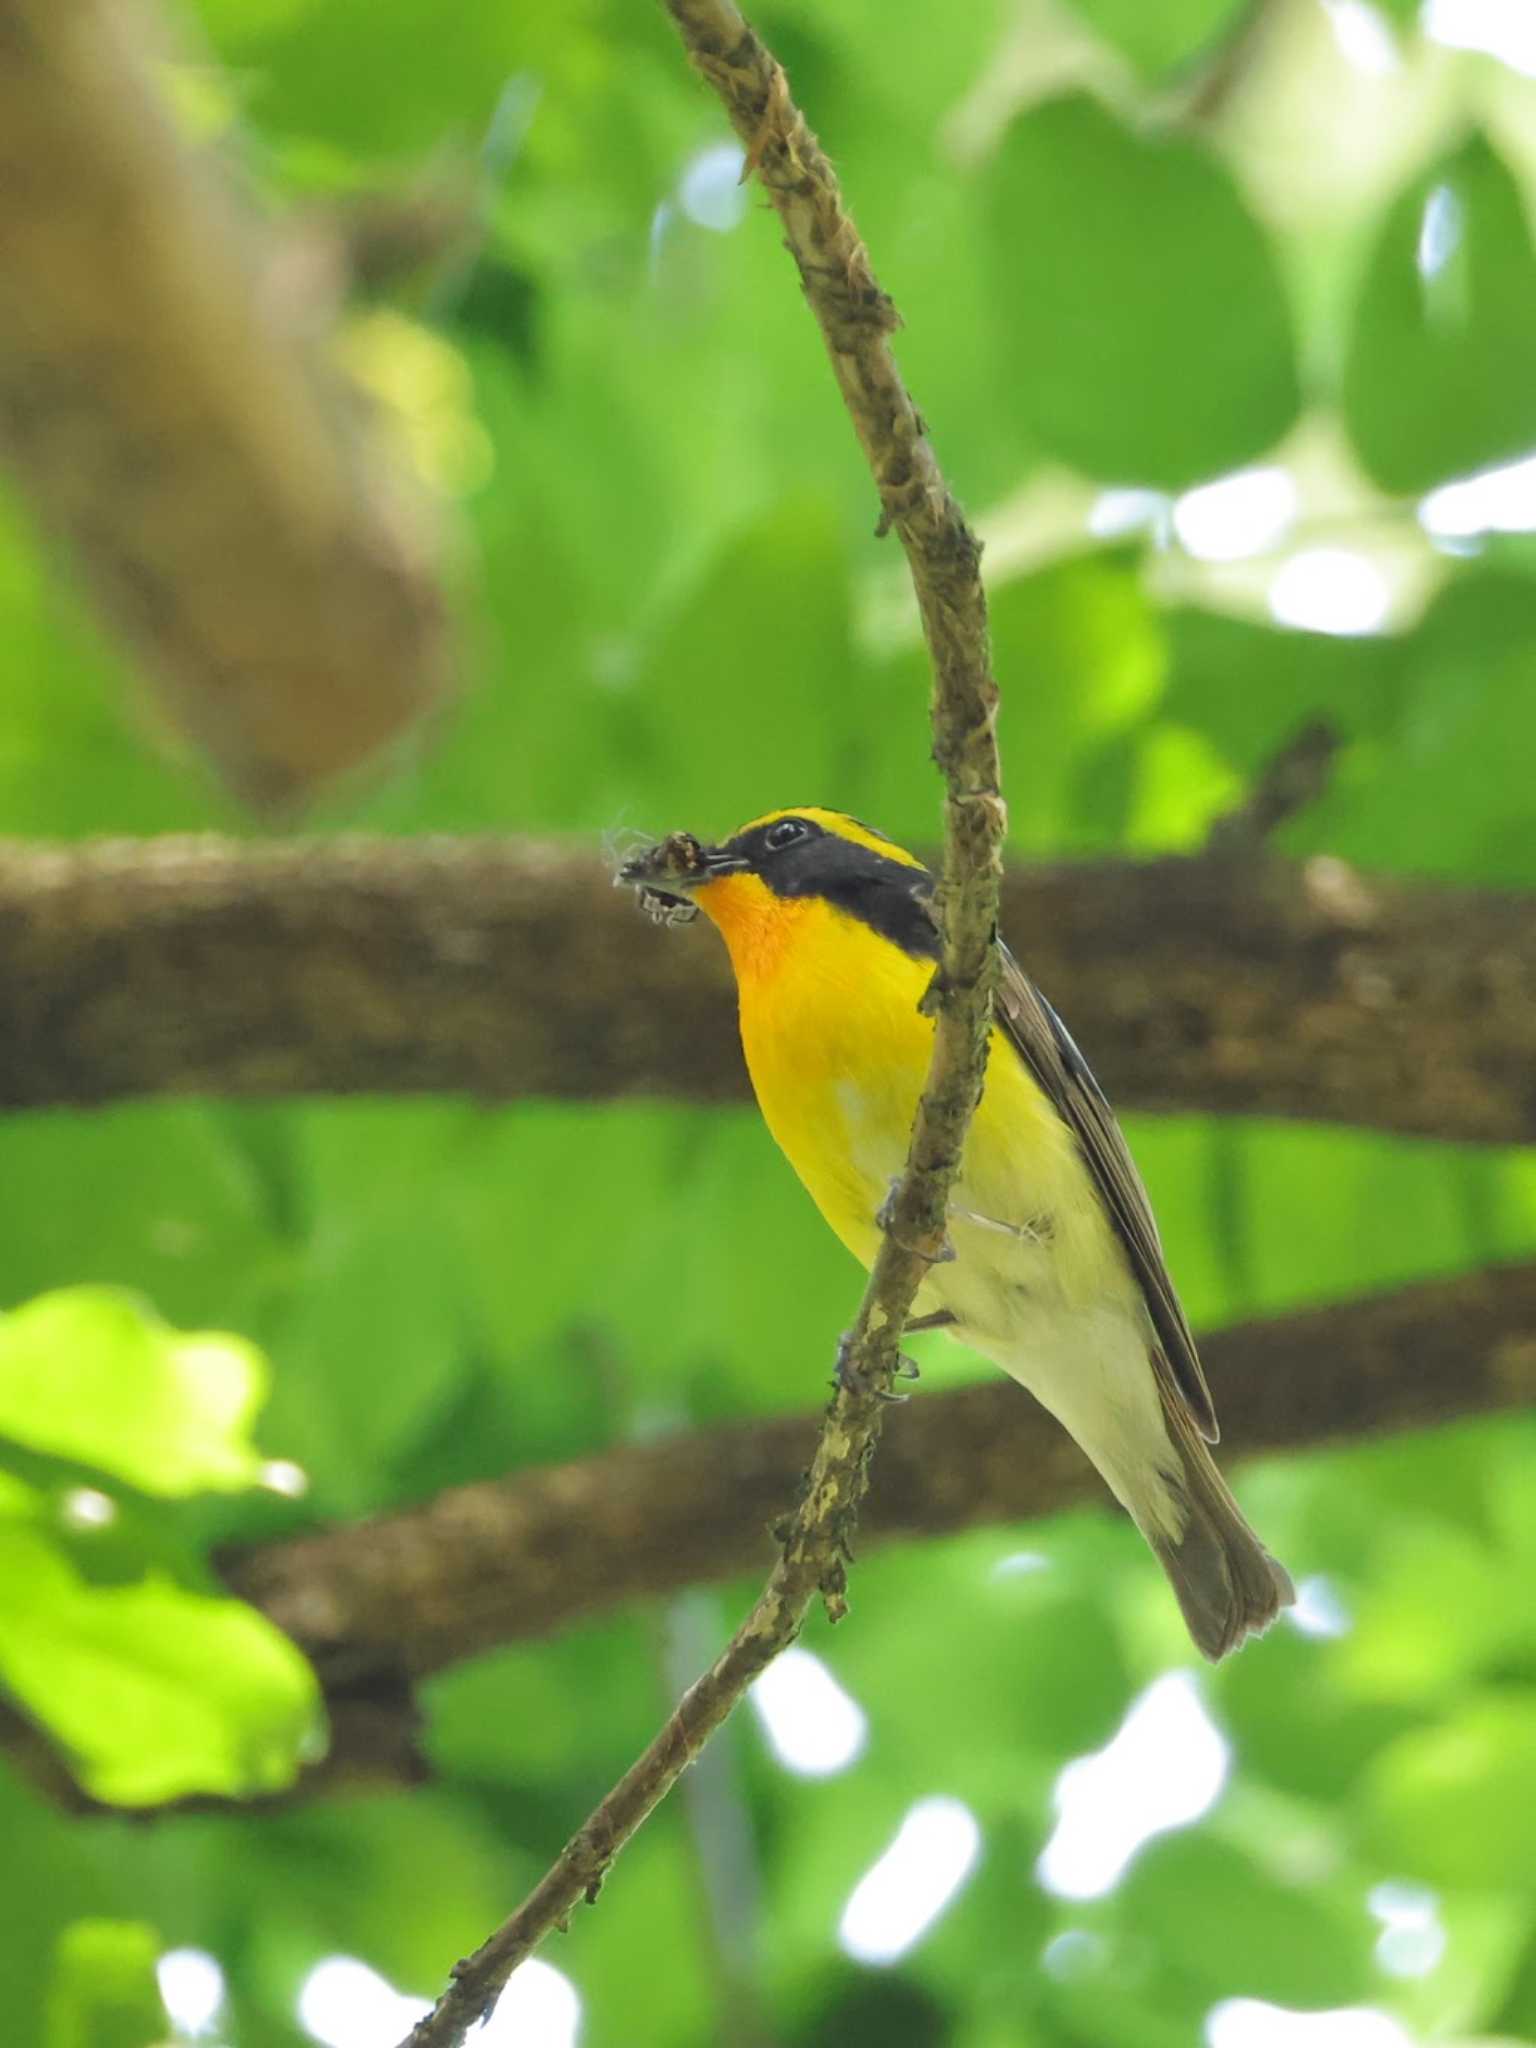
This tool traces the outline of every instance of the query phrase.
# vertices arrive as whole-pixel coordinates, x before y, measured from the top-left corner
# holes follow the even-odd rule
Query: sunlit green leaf
[[[1536,1802],[1536,1705],[1526,1687],[1470,1695],[1463,1706],[1434,1727],[1402,1736],[1377,1759],[1364,1778],[1360,1794],[1372,1845],[1406,1874],[1433,1883],[1529,1891],[1536,1871],[1536,1842],[1527,1823]]]
[[[1187,139],[1135,136],[1092,100],[1079,96],[1036,107],[1013,122],[987,175],[986,205],[996,253],[998,289],[1012,344],[1008,401],[1044,447],[1097,477],[1178,487],[1243,464],[1275,442],[1295,417],[1298,398],[1288,313],[1271,249],[1219,163]],[[1200,392],[1199,406],[1180,404],[1175,394]]]
[[[1454,155],[1414,179],[1390,210],[1365,273],[1345,373],[1345,415],[1359,453],[1378,482],[1389,491],[1422,491],[1446,478],[1520,453],[1536,441],[1536,393],[1527,370],[1536,348],[1536,256],[1520,191],[1510,172],[1486,140],[1475,136]]]
[[[109,1802],[142,1806],[201,1792],[238,1796],[278,1790],[292,1782],[304,1752],[316,1749],[318,1706],[314,1675],[298,1651],[265,1619],[238,1601],[188,1589],[152,1569],[130,1584],[93,1586],[42,1529],[19,1521],[0,1522],[0,1679],[61,1744],[87,1790]]]
[[[1506,2007],[1533,1924],[1530,1896],[1492,1891],[1442,1891],[1434,1897],[1435,1925],[1444,1931],[1444,1948],[1437,1963],[1419,1973],[1404,1973],[1394,1982],[1392,2004],[1411,2031],[1424,2038],[1458,2038],[1494,2029],[1521,2038]]]
[[[1029,764],[1009,802],[1010,843],[1019,857],[1062,848],[1098,849],[1119,839],[1122,821],[1119,806],[1097,802],[1093,782],[1096,757],[1152,715],[1164,685],[1167,653],[1161,620],[1149,599],[1135,556],[1122,549],[1077,553],[1003,584],[992,595],[994,665],[1007,688],[1029,690],[1027,729],[1020,732]],[[921,686],[925,662],[915,655],[890,669],[912,694]],[[871,796],[871,814],[885,816],[887,806]],[[898,771],[894,758],[884,772],[894,786]]]
[[[1201,1833],[1178,1833],[1150,1845],[1137,1860],[1116,1897],[1128,1928],[1154,1940],[1166,1958],[1209,1989],[1307,2009],[1344,2004],[1360,1996],[1371,1982],[1371,1952],[1376,1932],[1362,1896],[1347,1902],[1316,1883],[1287,1882],[1223,1842]]]
[[[1306,1636],[1282,1623],[1253,1654],[1231,1660],[1220,1673],[1220,1702],[1246,1771],[1291,1795],[1332,1803],[1349,1795],[1361,1771],[1388,1742],[1421,1722],[1422,1709],[1393,1697],[1361,1697],[1350,1689],[1341,1668],[1341,1653],[1348,1643]],[[1279,1549],[1281,1536],[1267,1517],[1262,1525]],[[1301,1567],[1303,1560],[1287,1549],[1283,1552]],[[1304,1562],[1316,1564],[1315,1553]]]
[[[248,1433],[266,1392],[266,1362],[252,1345],[221,1332],[183,1334],[169,1329],[130,1296],[99,1288],[77,1288],[42,1297],[0,1318],[0,1434],[32,1449],[99,1468],[147,1492],[172,1496],[249,1487],[259,1478],[263,1463]]]
[[[1146,72],[1157,74],[1198,55],[1214,54],[1223,31],[1239,22],[1244,11],[1241,0],[1161,0],[1157,6],[1147,6],[1143,0],[1070,0],[1074,10]]]
[[[1478,569],[1440,593],[1417,630],[1397,651],[1395,701],[1387,744],[1371,752],[1307,821],[1323,843],[1357,860],[1409,872],[1435,873],[1508,886],[1536,882],[1536,841],[1529,830],[1528,781],[1522,772],[1527,742],[1536,736],[1530,721],[1536,663],[1536,585],[1516,574]]]
[[[171,2031],[155,1972],[161,1944],[153,1927],[134,1922],[80,1920],[69,1927],[58,1943],[48,2001],[47,2048],[162,2048]]]
[[[6,1130],[7,1173],[0,1202],[0,1301],[13,1302],[84,1281],[131,1289],[150,1299],[168,1320],[184,1327],[248,1327],[246,1313],[282,1275],[287,1253],[281,1225],[258,1175],[214,1107],[202,1102],[166,1100],[117,1104],[94,1112],[44,1111],[9,1120]],[[95,1220],[89,1244],[82,1247],[74,1223],[81,1190],[90,1189]],[[267,1111],[272,1126],[281,1116]]]
[[[1070,1529],[1057,1525],[1045,1541],[1038,1529],[981,1532],[916,1551],[887,1552],[866,1562],[852,1595],[861,1617],[859,1628],[835,1635],[823,1650],[840,1678],[867,1705],[881,1749],[926,1756],[942,1730],[946,1766],[935,1788],[1038,1814],[1054,1771],[1076,1751],[1096,1747],[1112,1733],[1129,1701],[1125,1657],[1088,1572],[1074,1570]],[[946,1655],[935,1659],[932,1646],[942,1639]],[[921,1426],[920,1401],[912,1419]]]
[[[1509,1559],[1462,1530],[1427,1527],[1403,1530],[1358,1604],[1355,1628],[1338,1652],[1344,1682],[1361,1694],[1380,1700],[1402,1700],[1445,1691],[1478,1675],[1493,1675],[1513,1657],[1536,1650],[1536,1619],[1509,1593]]]

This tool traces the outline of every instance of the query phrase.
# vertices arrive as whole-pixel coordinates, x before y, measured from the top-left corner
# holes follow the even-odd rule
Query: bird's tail
[[[1195,1644],[1208,1659],[1219,1660],[1251,1634],[1261,1632],[1296,1596],[1289,1573],[1268,1552],[1244,1518],[1186,1408],[1175,1392],[1164,1388],[1163,1407],[1170,1441],[1183,1469],[1171,1477],[1179,1507],[1184,1511],[1183,1528],[1176,1540],[1142,1525],[1153,1549],[1168,1576]]]

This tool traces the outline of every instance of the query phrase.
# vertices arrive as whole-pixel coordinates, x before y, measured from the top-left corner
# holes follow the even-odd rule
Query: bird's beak
[[[675,832],[662,841],[642,850],[621,865],[615,882],[637,888],[641,905],[655,921],[675,924],[688,922],[698,915],[698,905],[691,900],[695,891],[729,874],[744,872],[749,863],[727,848],[706,846],[688,832]]]

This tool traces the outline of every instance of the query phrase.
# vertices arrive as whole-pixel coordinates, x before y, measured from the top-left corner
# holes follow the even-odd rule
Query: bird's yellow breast
[[[822,898],[779,899],[751,874],[727,878],[700,893],[700,904],[726,938],[738,985],[742,1042],[754,1088],[768,1127],[837,1236],[867,1266],[879,1247],[877,1212],[902,1165],[932,1052],[933,1023],[918,1010],[934,969]],[[994,1032],[983,1098],[972,1126],[956,1201],[963,1210],[1021,1228],[1049,1215],[1063,1280],[1079,1262],[1099,1269],[1104,1256],[1102,1219],[1072,1138],[1002,1032]]]

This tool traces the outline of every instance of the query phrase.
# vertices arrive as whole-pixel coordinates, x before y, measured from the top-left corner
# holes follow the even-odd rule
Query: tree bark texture
[[[227,1583],[269,1615],[316,1663],[327,1686],[345,1692],[422,1677],[504,1643],[540,1636],[635,1599],[651,1599],[755,1569],[771,1550],[766,1528],[792,1498],[816,1439],[817,1417],[802,1415],[724,1426],[448,1491],[426,1506],[265,1546],[226,1562]],[[1229,1459],[1420,1427],[1536,1400],[1536,1264],[1504,1268],[1233,1327],[1202,1340]],[[958,1391],[915,1398],[888,1424],[860,1522],[860,1541],[941,1534],[971,1526],[1037,1517],[1106,1494],[1088,1462],[1063,1430],[1014,1384],[998,1377]]]
[[[726,960],[710,932],[653,930],[593,855],[550,844],[497,839],[335,840],[264,847],[195,838],[58,847],[0,844],[0,1108],[88,1105],[160,1093],[231,1095],[464,1092],[488,1098],[656,1095],[713,1103],[746,1096]],[[1269,858],[1114,861],[1015,870],[1004,885],[1003,934],[1061,1012],[1119,1107],[1308,1118],[1460,1140],[1516,1143],[1536,1138],[1536,903],[1526,897],[1361,875],[1322,857],[1298,864]]]
[[[804,1413],[764,1422],[723,1426],[450,1490],[421,1507],[261,1546],[223,1559],[224,1580],[289,1634],[318,1667],[331,1724],[331,1748],[289,1791],[252,1807],[415,1785],[430,1774],[418,1743],[423,1723],[415,1682],[506,1644],[542,1637],[636,1601],[657,1600],[760,1567],[817,1439],[818,1416]],[[1528,1405],[1536,1400],[1536,1264],[1507,1267],[1231,1328],[1202,1341],[1231,1459],[1378,1437]],[[860,1545],[1027,1520],[1097,1499],[1115,1512],[1092,1468],[1065,1433],[1018,1388],[999,1378],[941,1395],[919,1395],[890,1422],[860,1519]],[[0,1704],[0,1751],[55,1803],[70,1811],[96,1810],[45,1735]],[[194,1798],[152,1812],[232,1809],[226,1800]]]

